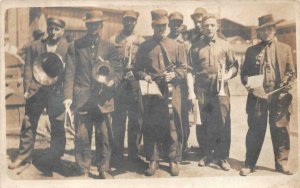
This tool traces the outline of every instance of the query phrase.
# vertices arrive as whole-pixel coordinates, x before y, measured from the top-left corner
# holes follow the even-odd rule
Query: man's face
[[[86,25],[88,34],[98,34],[101,29],[102,29],[103,25],[103,23],[101,22],[86,22]]]
[[[194,16],[193,19],[194,25],[196,29],[200,32],[202,32],[202,20],[203,16],[200,14],[198,14]]]
[[[166,30],[167,24],[152,24],[152,27],[154,31],[154,36],[160,38],[164,36]]]
[[[203,34],[208,37],[210,38],[214,37],[218,29],[217,19],[215,18],[210,18],[206,19],[203,23]]]
[[[129,32],[129,33],[133,32],[134,29],[136,24],[137,23],[135,18],[130,17],[126,17],[122,20],[124,29],[125,32]]]
[[[50,39],[55,40],[56,40],[62,37],[64,33],[64,29],[54,24],[52,24],[50,23],[47,28],[47,32]]]
[[[182,24],[182,21],[180,20],[171,20],[169,23],[170,32],[173,34],[178,35],[180,32],[180,28]]]
[[[263,41],[267,42],[273,40],[274,37],[276,32],[276,29],[274,25],[270,26],[267,26],[257,30],[258,34],[258,35],[262,41]]]

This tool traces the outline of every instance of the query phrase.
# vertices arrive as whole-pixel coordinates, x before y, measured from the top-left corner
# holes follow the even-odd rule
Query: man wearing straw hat
[[[121,82],[116,89],[116,92],[114,97],[115,101],[115,110],[112,116],[112,124],[114,136],[114,144],[112,156],[112,163],[117,165],[122,164],[123,160],[125,132],[126,132],[126,118],[128,115],[128,159],[133,162],[141,161],[139,156],[141,144],[141,129],[142,107],[142,103],[139,85],[137,81],[132,73],[132,69],[135,62],[135,55],[141,43],[144,42],[144,38],[133,32],[138,19],[139,13],[133,10],[126,10],[123,15],[122,21],[123,25],[123,29],[120,33],[115,35],[110,38],[110,41],[115,47],[118,52],[114,67],[115,67],[115,72],[121,81]]]
[[[182,140],[182,134],[178,133],[182,130],[181,117],[181,96],[180,85],[183,81],[186,74],[186,57],[184,48],[175,41],[165,37],[165,33],[168,22],[167,11],[160,9],[151,11],[152,21],[152,27],[154,31],[153,37],[143,43],[140,47],[137,53],[135,67],[137,79],[144,80],[151,82],[155,82],[158,86],[163,96],[153,95],[145,95],[143,100],[144,104],[143,134],[144,138],[144,146],[147,160],[150,161],[148,167],[145,171],[145,175],[150,176],[155,174],[159,166],[159,146],[165,141],[167,141],[168,147],[168,155],[170,166],[170,173],[173,177],[179,175],[179,163],[181,159],[181,145],[179,145],[178,140]],[[168,88],[168,84],[171,84],[172,90],[172,95]],[[171,100],[168,98],[172,96]]]
[[[103,14],[101,10],[96,11],[87,12],[84,20],[87,28],[87,34],[70,45],[67,57],[64,90],[65,98],[64,103],[66,109],[70,109],[74,112],[75,124],[75,157],[80,175],[84,177],[88,177],[90,168],[92,161],[91,140],[94,126],[95,126],[96,148],[96,159],[100,178],[105,179],[110,179],[114,177],[109,173],[110,169],[110,162],[113,139],[111,124],[111,114],[114,110],[113,88],[116,80],[109,79],[113,70],[110,66],[107,60],[111,60],[114,56],[114,48],[112,44],[104,40],[100,37],[100,33],[103,26]]]
[[[271,135],[275,158],[275,169],[279,172],[290,175],[291,173],[288,166],[288,159],[290,148],[290,142],[288,128],[291,113],[290,108],[292,97],[286,88],[279,90],[278,89],[289,84],[289,83],[295,79],[295,70],[292,59],[292,55],[290,46],[280,42],[275,39],[276,25],[280,21],[274,21],[273,16],[270,14],[258,18],[259,26],[257,32],[261,42],[247,49],[244,63],[241,74],[242,82],[249,91],[247,100],[246,111],[248,115],[248,127],[249,127],[246,138],[246,154],[245,167],[240,171],[240,175],[246,176],[253,172],[261,150],[265,135],[268,119],[270,127]],[[267,93],[274,93],[264,98],[260,96],[255,96],[253,86],[248,82],[251,76],[255,76],[257,75],[262,75],[263,90]]]
[[[31,163],[38,123],[41,114],[46,107],[51,125],[51,134],[50,153],[42,157],[41,160],[45,163],[45,175],[52,176],[52,172],[56,166],[60,166],[60,157],[63,156],[66,142],[64,128],[64,120],[57,118],[64,112],[63,99],[63,84],[64,64],[63,62],[66,58],[68,45],[61,38],[64,32],[65,22],[56,18],[47,18],[47,29],[48,37],[44,40],[35,41],[29,46],[27,51],[24,69],[24,94],[26,101],[25,110],[25,114],[20,134],[20,138],[19,153],[17,159],[8,166],[11,170],[19,167],[25,163]]]

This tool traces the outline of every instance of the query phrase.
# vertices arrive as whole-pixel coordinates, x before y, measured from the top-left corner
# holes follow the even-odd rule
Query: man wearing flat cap
[[[197,128],[201,128],[201,135],[199,135],[199,131],[196,130],[197,138],[201,138],[199,144],[201,156],[198,166],[206,166],[212,161],[216,161],[216,164],[220,166],[223,170],[227,171],[231,168],[226,160],[229,156],[231,133],[230,106],[230,97],[228,85],[228,81],[237,75],[238,65],[234,52],[229,43],[219,37],[217,33],[218,28],[217,17],[212,14],[206,14],[203,18],[203,36],[200,40],[193,44],[190,50],[190,61],[195,77],[194,91],[199,102],[199,108],[202,124]]]
[[[246,176],[253,172],[263,144],[268,120],[270,125],[271,137],[274,151],[275,165],[275,171],[290,175],[291,173],[288,166],[288,159],[290,148],[290,142],[288,129],[291,111],[291,105],[292,97],[287,87],[271,94],[264,98],[261,97],[254,94],[252,85],[247,81],[252,76],[263,75],[263,90],[267,93],[273,92],[282,87],[286,86],[295,79],[295,68],[293,63],[291,50],[290,46],[280,42],[275,39],[276,25],[280,21],[274,21],[273,16],[270,14],[258,18],[259,24],[257,32],[261,42],[247,49],[244,63],[241,74],[241,78],[243,85],[248,89],[248,95],[246,107],[246,111],[248,115],[248,130],[246,138],[246,154],[245,167],[240,171],[240,175]]]
[[[123,164],[124,143],[126,128],[126,120],[128,116],[128,155],[128,159],[136,163],[140,159],[139,155],[140,151],[141,136],[142,101],[138,81],[133,77],[132,68],[135,62],[135,55],[141,43],[144,42],[144,38],[133,32],[138,19],[139,13],[133,10],[125,11],[122,19],[123,29],[120,33],[115,35],[110,38],[110,41],[114,46],[118,52],[114,66],[116,75],[119,79],[120,83],[116,89],[116,92],[114,97],[115,101],[115,110],[112,116],[112,124],[114,136],[114,144],[112,156],[112,162]]]
[[[25,110],[25,114],[20,134],[19,154],[16,160],[10,164],[9,168],[13,169],[19,167],[25,163],[31,163],[38,121],[42,112],[46,107],[51,125],[51,140],[49,154],[45,155],[41,159],[45,166],[45,175],[52,175],[52,171],[56,169],[54,167],[60,166],[60,157],[63,156],[66,142],[64,128],[64,119],[59,117],[64,113],[63,98],[63,76],[64,72],[63,68],[66,57],[68,45],[61,38],[64,32],[65,22],[57,18],[47,18],[47,31],[48,37],[43,40],[38,40],[31,43],[27,51],[24,69],[24,94],[26,101]]]
[[[187,31],[188,35],[188,39],[190,42],[192,44],[197,41],[201,38],[203,29],[202,28],[202,19],[205,14],[207,14],[207,10],[201,7],[199,7],[194,10],[193,14],[191,14],[191,19],[192,19],[194,24],[194,28]]]
[[[181,108],[182,110],[182,126],[183,140],[178,142],[180,143],[178,144],[182,144],[182,151],[185,155],[188,151],[188,145],[187,143],[190,132],[188,114],[188,93],[189,95],[188,85],[189,83],[193,83],[192,75],[188,74],[187,73],[187,77],[183,83],[182,82],[181,88],[182,96],[181,94],[182,100]],[[187,56],[190,47],[190,43],[184,39],[182,32],[182,28],[184,27],[183,22],[183,17],[182,13],[176,11],[169,14],[169,23],[168,25],[170,29],[170,33],[168,34],[168,38],[175,40],[178,44],[183,46],[185,50]],[[190,80],[192,78],[192,82],[191,81],[187,82],[187,78]],[[189,69],[188,70],[190,73]]]
[[[183,81],[186,74],[186,54],[183,46],[178,44],[175,40],[165,37],[165,33],[168,22],[167,11],[160,9],[155,10],[151,11],[152,21],[152,27],[154,31],[153,37],[143,43],[140,47],[137,53],[135,67],[135,74],[138,79],[156,83],[162,95],[145,95],[143,100],[144,104],[143,134],[146,159],[150,162],[145,172],[145,175],[150,176],[155,174],[159,166],[159,147],[167,138],[169,162],[170,164],[170,174],[176,177],[179,173],[179,163],[181,159],[181,150],[178,144],[178,140],[182,140],[182,134],[178,134],[178,131],[181,131],[181,95],[180,86]],[[168,88],[168,85],[172,89],[172,93]]]
[[[100,33],[103,27],[103,14],[101,10],[96,11],[87,12],[84,20],[87,28],[87,34],[70,45],[67,56],[66,67],[64,90],[65,97],[64,104],[66,109],[70,109],[74,112],[75,124],[75,158],[79,168],[78,169],[80,174],[85,177],[88,177],[92,160],[91,141],[94,126],[95,127],[96,147],[96,160],[100,178],[105,179],[109,179],[114,177],[110,174],[110,162],[113,139],[112,135],[111,120],[111,114],[114,110],[114,106],[113,91],[116,80],[108,79],[113,71],[110,62],[114,56],[114,46],[101,38]],[[107,76],[100,84],[100,77],[104,77]],[[109,75],[104,74],[105,70],[108,70]]]

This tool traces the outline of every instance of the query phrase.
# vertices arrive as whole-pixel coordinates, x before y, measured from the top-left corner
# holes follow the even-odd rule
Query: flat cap
[[[183,17],[182,13],[175,11],[176,12],[172,12],[169,16],[169,21],[176,20],[178,20],[183,21]]]
[[[152,10],[151,13],[152,20],[152,24],[167,24],[168,22],[168,12],[166,10],[160,9],[154,9],[156,10]]]
[[[204,15],[202,19],[202,23],[203,22],[210,18],[218,19],[218,18],[215,14],[209,13],[208,13]]]
[[[65,22],[62,20],[58,18],[53,17],[49,17],[47,20],[47,25],[52,24],[56,25],[62,28],[66,27],[65,26]]]
[[[139,15],[139,12],[137,12],[133,10],[127,10],[124,12],[123,19],[127,17],[132,17],[130,18],[138,19]]]
[[[191,14],[191,18],[193,19],[198,15],[202,15],[207,14],[207,10],[203,8],[199,7],[195,9],[193,14]]]

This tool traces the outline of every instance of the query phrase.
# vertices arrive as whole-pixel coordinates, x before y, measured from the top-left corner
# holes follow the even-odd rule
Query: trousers
[[[49,120],[51,124],[51,138],[49,154],[44,157],[47,157],[48,167],[52,168],[64,153],[66,142],[64,127],[64,120],[59,120],[56,118],[64,112],[63,100],[63,96],[52,93],[46,89],[42,88],[30,98],[26,100],[25,113],[21,128],[20,135],[19,153],[18,158],[24,161],[28,162],[32,162],[32,156],[34,148],[36,133],[37,128],[39,119],[45,107],[46,108],[49,116]]]
[[[287,164],[290,149],[290,145],[289,130],[288,131],[290,116],[291,112],[289,108],[291,104],[291,97],[287,100],[283,98],[291,94],[273,94],[272,97],[267,100],[265,99],[259,99],[252,95],[248,96],[247,106],[248,120],[248,129],[246,137],[246,156],[245,165],[251,168],[255,167],[257,161],[263,144],[267,126],[269,120],[269,122],[272,142],[273,146],[275,165],[276,168],[280,167]]]

